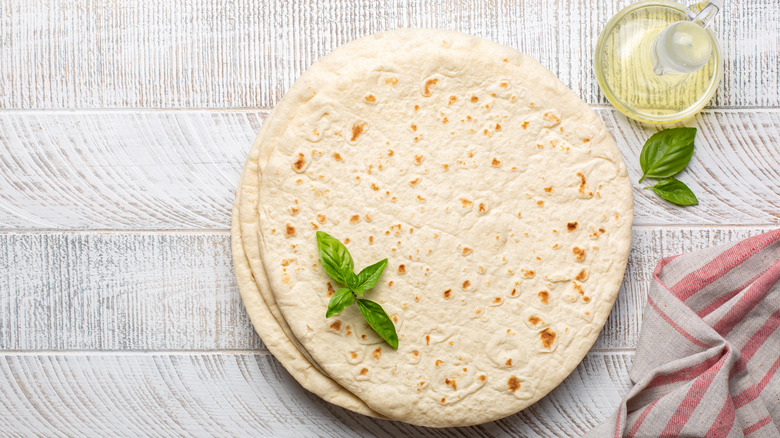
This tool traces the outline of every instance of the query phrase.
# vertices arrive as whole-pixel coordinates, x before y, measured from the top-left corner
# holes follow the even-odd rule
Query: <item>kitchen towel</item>
[[[630,375],[634,384],[615,413],[585,436],[594,437],[780,437],[780,285],[780,228],[733,244],[662,259],[655,269],[653,283],[649,291],[643,317],[643,323]]]

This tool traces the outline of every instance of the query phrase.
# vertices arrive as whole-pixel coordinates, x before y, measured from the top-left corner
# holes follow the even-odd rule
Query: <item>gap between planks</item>
[[[143,355],[150,356],[170,356],[193,355],[217,356],[222,355],[257,355],[261,356],[272,355],[271,351],[265,350],[240,349],[230,350],[232,349],[209,350],[134,350],[130,349],[128,350],[4,350],[0,351],[0,358],[5,357],[28,356],[139,356]],[[596,348],[591,350],[586,354],[589,356],[598,355],[607,356],[619,354],[634,355],[637,348]]]
[[[184,113],[188,112],[211,113],[222,113],[226,112],[241,113],[271,112],[275,107],[188,107],[184,108],[168,107],[149,108],[145,107],[134,108],[129,106],[120,108],[65,108],[45,109],[35,108],[31,109],[19,108],[0,108],[0,114],[12,114],[21,113],[27,115],[45,114],[49,115],[68,114],[86,114],[125,113]],[[751,113],[757,111],[775,113],[780,112],[780,107],[772,106],[719,106],[715,107],[706,107],[699,112],[704,113]],[[593,110],[609,110],[619,112],[614,106],[606,104],[588,104]],[[675,125],[681,124],[680,122],[658,126]],[[650,128],[655,125],[642,123]],[[681,121],[686,122],[692,118]]]
[[[200,235],[223,234],[230,234],[230,228],[218,228],[196,229],[189,230],[185,229],[134,230],[116,229],[33,229],[0,228],[0,233],[4,234],[8,233],[23,234],[113,234],[136,235],[152,235],[156,234],[175,235]],[[650,224],[632,225],[632,230],[678,229],[715,229],[719,230],[742,229],[769,228],[778,226],[778,223],[761,223],[720,224],[708,225],[686,224],[679,225],[669,224]]]

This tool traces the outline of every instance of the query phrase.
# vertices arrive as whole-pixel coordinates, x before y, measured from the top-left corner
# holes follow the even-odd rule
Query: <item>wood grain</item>
[[[453,429],[431,429],[364,417],[326,403],[302,389],[270,354],[236,353],[145,354],[141,353],[73,355],[69,354],[21,355],[11,353],[0,355],[0,413],[0,428],[4,435],[89,436],[246,436],[301,437],[319,436],[344,437],[392,437],[403,436],[426,437],[578,437],[613,412],[630,383],[627,376],[633,354],[620,353],[593,353],[551,394],[525,411],[502,420],[473,427]]]
[[[0,273],[0,291],[14,291],[0,294],[0,351],[96,350],[226,350],[265,349],[248,321],[236,287],[230,255],[229,232],[183,233],[34,232],[0,234]],[[662,228],[637,228],[634,234],[626,277],[615,307],[594,348],[601,350],[634,349],[640,328],[642,307],[655,265],[660,258],[714,245],[743,239],[769,228]]]
[[[24,0],[1,0],[0,5],[0,109],[103,108],[266,108],[273,107],[298,76],[314,61],[344,43],[375,32],[403,27],[433,27],[467,32],[513,47],[538,59],[590,104],[606,104],[592,73],[592,54],[598,35],[612,15],[631,1],[503,0],[492,1],[470,0],[455,2],[408,0],[377,2],[367,0],[245,1],[133,0],[123,2],[120,8],[114,0],[39,2]],[[726,7],[715,21],[725,60],[725,77],[712,105],[716,107],[777,106],[780,102],[780,0],[725,2]]]
[[[235,188],[248,150],[267,113],[263,111],[37,111],[33,112],[0,112],[0,229],[51,229],[182,230],[228,229]],[[629,120],[614,110],[600,109],[599,113],[616,139],[626,161],[635,188],[635,225],[751,225],[780,224],[780,130],[780,112],[773,110],[740,111],[728,110],[708,111],[687,122],[699,128],[694,159],[679,178],[690,185],[701,201],[699,207],[679,208],[666,203],[636,182],[641,176],[637,158],[644,142],[656,129]]]

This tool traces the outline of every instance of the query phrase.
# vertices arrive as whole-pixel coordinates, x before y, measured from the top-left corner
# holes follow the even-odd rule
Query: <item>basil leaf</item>
[[[357,298],[357,304],[362,314],[367,322],[374,330],[381,337],[394,349],[398,349],[398,337],[393,323],[386,313],[378,303],[365,299]]]
[[[361,295],[366,291],[374,287],[378,282],[389,260],[385,259],[365,268],[361,272],[357,274],[355,286],[350,285],[350,288],[356,293]]]
[[[644,175],[639,179],[639,183],[646,177],[661,179],[670,177],[678,173],[685,168],[692,156],[693,152],[696,128],[683,127],[662,130],[652,135],[645,143],[640,155],[640,165]]]
[[[341,312],[354,302],[355,296],[350,289],[346,288],[341,288],[335,292],[332,296],[330,301],[328,307],[326,314],[326,319]]]
[[[651,187],[645,187],[645,189],[650,188],[660,197],[666,200],[679,205],[698,205],[698,200],[689,187],[682,182],[674,178],[669,178],[661,181]]]
[[[349,274],[353,274],[353,260],[347,248],[338,240],[324,232],[318,231],[316,234],[320,259],[325,270],[334,280],[343,285],[348,285],[347,281]]]

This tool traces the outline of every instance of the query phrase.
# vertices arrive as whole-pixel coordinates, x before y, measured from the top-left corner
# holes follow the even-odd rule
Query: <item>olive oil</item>
[[[627,115],[644,121],[659,122],[671,122],[686,118],[700,109],[711,97],[720,79],[721,70],[717,42],[712,33],[690,21],[682,8],[677,9],[660,4],[651,4],[629,11],[612,26],[608,25],[599,41],[595,58],[597,76],[602,89],[612,103]]]

